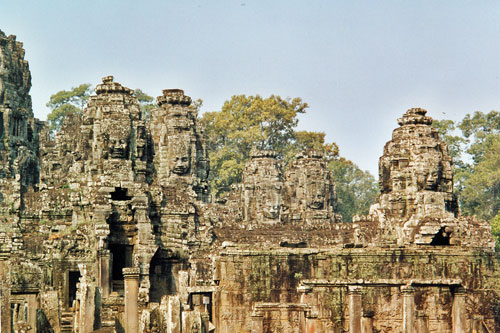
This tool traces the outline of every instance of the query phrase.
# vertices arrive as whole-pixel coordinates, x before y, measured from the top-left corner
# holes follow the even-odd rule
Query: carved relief
[[[191,148],[189,136],[179,136],[171,137],[169,139],[169,151],[171,151],[170,159],[169,164],[169,168],[170,172],[180,176],[190,173],[191,167]]]
[[[291,162],[285,174],[284,191],[283,195],[285,219],[290,222],[310,223],[321,222],[330,222],[334,217],[334,212],[336,197],[332,177],[327,168],[326,163],[321,152],[313,150],[310,150],[299,153]]]
[[[280,212],[282,182],[281,175],[281,170],[274,151],[264,150],[253,150],[251,154],[252,158],[247,164],[243,176],[243,184],[242,203],[244,206],[244,218],[248,221],[258,223],[274,223],[279,222]]]

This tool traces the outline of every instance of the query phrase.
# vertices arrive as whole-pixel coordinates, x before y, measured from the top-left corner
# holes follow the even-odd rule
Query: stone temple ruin
[[[410,109],[403,115],[380,159],[380,195],[367,216],[356,216],[353,222],[345,223],[338,214],[334,182],[320,151],[302,151],[284,171],[273,151],[254,151],[244,173],[242,184],[236,185],[226,199],[211,203],[208,185],[209,162],[203,134],[190,98],[181,90],[164,90],[149,121],[144,122],[133,92],[108,76],[101,80],[82,115],[69,116],[53,138],[44,123],[34,118],[30,98],[30,74],[21,42],[0,32],[0,327],[1,332],[217,332],[221,333],[308,332],[500,332],[500,268],[489,223],[461,215],[453,192],[452,161],[424,109]]]

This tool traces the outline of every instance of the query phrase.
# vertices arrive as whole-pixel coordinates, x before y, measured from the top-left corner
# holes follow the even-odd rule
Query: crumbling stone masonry
[[[336,211],[335,185],[320,151],[302,151],[284,170],[273,151],[253,151],[241,181],[225,199],[211,202],[207,179],[210,167],[203,132],[190,97],[177,89],[163,90],[149,121],[143,119],[133,91],[114,81],[112,76],[104,77],[82,114],[67,117],[60,131],[51,137],[44,123],[34,119],[29,95],[30,75],[22,44],[0,32],[0,241],[0,332],[217,332],[221,333],[308,332],[500,332],[500,267],[488,223],[461,215],[453,192],[452,161],[424,109],[410,109],[403,115],[380,159],[380,195],[367,216],[356,216],[353,222],[345,223]]]

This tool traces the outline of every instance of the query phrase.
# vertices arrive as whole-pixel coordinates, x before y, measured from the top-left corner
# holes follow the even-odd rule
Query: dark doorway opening
[[[443,245],[450,245],[450,234],[445,231],[445,227],[442,227],[439,231],[434,237],[430,245],[438,245],[436,246]]]
[[[117,201],[126,201],[131,199],[131,197],[129,196],[127,196],[127,188],[115,187],[115,191],[113,192],[111,192],[111,199]]]
[[[68,307],[71,307],[76,299],[77,287],[77,285],[81,276],[79,271],[69,271],[68,274]]]
[[[123,274],[122,269],[126,267],[132,267],[132,254],[133,246],[129,245],[115,244],[110,244],[109,249],[112,255],[112,280],[123,280]]]
[[[175,277],[176,272],[179,268],[179,263],[169,258],[167,252],[159,249],[153,257],[150,263],[149,275],[150,279],[150,302],[160,302],[163,295],[175,295],[177,292],[177,285]]]
[[[122,269],[128,267],[132,267],[132,259],[133,247],[132,245],[114,244],[110,244],[109,248],[111,255],[111,262],[112,260],[111,269],[112,287],[112,291],[124,291],[124,280],[123,273]]]

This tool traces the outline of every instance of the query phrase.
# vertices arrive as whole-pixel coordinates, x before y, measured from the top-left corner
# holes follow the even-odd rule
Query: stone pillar
[[[202,331],[205,332],[209,332],[209,314],[207,313],[201,313]]]
[[[125,333],[134,333],[138,332],[138,301],[139,279],[140,269],[136,267],[131,267],[122,269],[125,282]]]
[[[167,314],[167,319],[170,325],[168,327],[166,333],[181,333],[181,325],[182,327],[181,318],[181,308],[179,298],[178,296],[166,295],[162,297],[160,308],[165,313]]]
[[[423,311],[417,311],[416,314],[417,319],[416,320],[416,332],[419,333],[427,333],[429,332],[428,323],[428,318]]]
[[[482,333],[483,331],[482,326],[483,316],[477,315],[473,315],[472,318],[471,329],[471,333]]]
[[[110,273],[111,275],[110,266],[110,251],[107,249],[98,250],[98,254],[99,276],[99,286],[101,289],[103,299],[104,298],[108,297],[110,292]]]
[[[7,273],[5,269],[5,258],[0,257],[0,332],[11,332],[10,321],[11,323],[11,317],[10,319],[11,312],[8,306],[10,303],[9,298],[7,293],[7,289],[5,285],[7,280],[6,277]]]
[[[452,313],[452,333],[465,333],[466,327],[466,311],[465,307],[466,295],[465,289],[462,287],[457,287],[454,292],[453,300]]]
[[[317,332],[318,328],[317,317],[318,319],[318,314],[314,312],[310,311],[311,312],[306,313],[306,319],[305,332],[309,333],[313,333]]]
[[[263,319],[264,319],[263,313],[259,311],[252,313],[251,317],[252,319],[252,326],[251,333],[263,333],[264,331]]]
[[[407,286],[405,285],[400,288],[403,300],[403,333],[414,333],[415,315],[415,304],[414,300],[415,288],[411,286]]]
[[[374,315],[373,311],[370,311],[366,313],[363,313],[361,331],[363,333],[372,333],[373,331],[373,315]]]
[[[361,317],[362,313],[361,294],[362,287],[358,286],[350,286],[348,291],[349,299],[349,333],[361,333]]]

